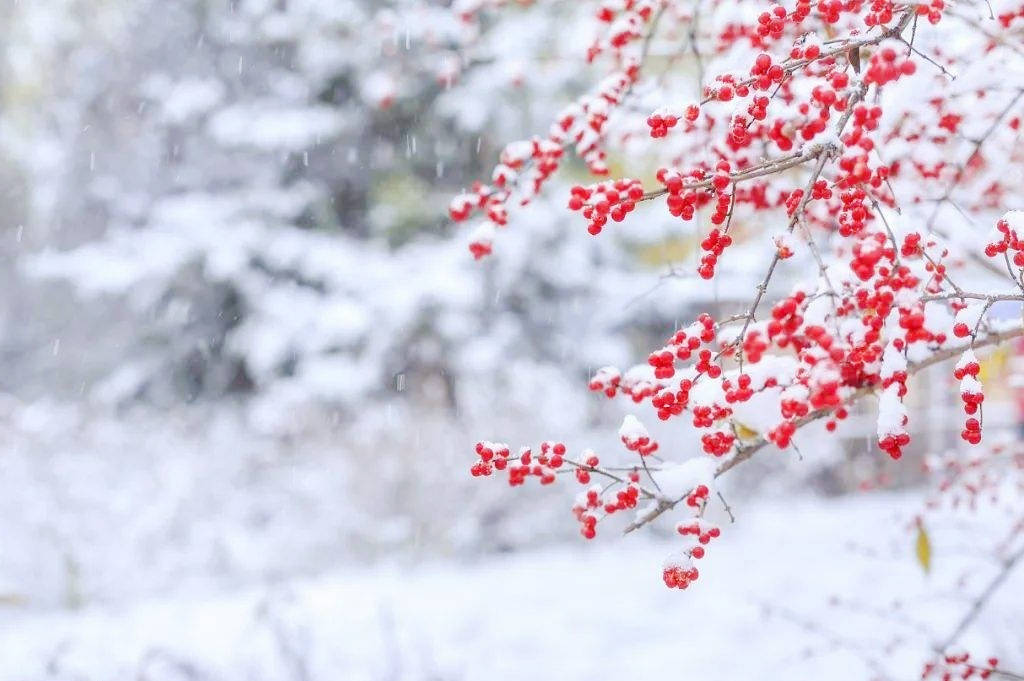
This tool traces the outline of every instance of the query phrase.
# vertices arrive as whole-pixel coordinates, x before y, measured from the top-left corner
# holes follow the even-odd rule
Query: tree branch
[[[738,465],[750,459],[771,442],[760,435],[756,440],[738,449],[734,456],[720,465],[713,476],[717,479]],[[651,522],[684,500],[690,492],[676,499],[658,498],[655,507],[626,527],[624,533],[629,533]],[[972,347],[969,343],[940,350],[921,362],[908,364],[907,375],[913,375],[924,369],[952,358]],[[1024,326],[1017,326],[1005,330],[993,332],[979,338],[973,344],[974,349],[998,344],[1010,339],[1024,335]],[[813,411],[793,422],[799,429],[832,413],[834,409],[828,408]],[[872,385],[858,388],[843,401],[844,407],[852,404],[875,391],[878,386]]]

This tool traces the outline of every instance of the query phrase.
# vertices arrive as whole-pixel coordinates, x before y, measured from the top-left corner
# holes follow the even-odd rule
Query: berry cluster
[[[922,3],[917,5],[916,12],[919,16],[926,16],[929,22],[933,25],[937,24],[941,21],[942,13],[945,8],[945,0],[931,0],[928,4]],[[1019,12],[1021,16],[1024,16],[1024,6]],[[1004,21],[1001,15],[999,20]],[[1008,22],[1003,24],[1008,25]]]
[[[915,231],[906,235],[900,249],[900,254],[902,258],[914,258],[918,257],[924,253],[921,243],[921,235]]]
[[[488,200],[493,194],[492,188],[479,182],[474,182],[471,191],[453,197],[449,205],[449,215],[453,221],[460,222],[466,220],[476,210],[481,209],[488,205]]]
[[[867,281],[876,275],[876,267],[880,261],[892,259],[892,250],[885,246],[885,234],[878,234],[871,238],[866,238],[854,244],[852,248],[852,257],[850,261],[850,268],[860,280]]]
[[[714,403],[709,405],[693,405],[692,410],[693,417],[692,421],[695,428],[711,428],[718,422],[725,420],[732,414],[732,410],[728,407],[719,405]]]
[[[718,259],[727,247],[732,244],[732,237],[728,234],[721,231],[717,228],[713,228],[699,246],[706,252],[701,258],[698,273],[702,279],[711,279],[714,275]],[[725,210],[728,211],[729,196],[721,195],[725,200]],[[722,205],[720,201],[718,211],[722,210]]]
[[[878,443],[880,448],[888,454],[892,459],[897,460],[902,457],[903,450],[910,442],[910,434],[905,430],[909,419],[902,401],[901,391],[905,391],[905,387],[898,383],[891,386],[882,392],[879,402],[878,427]]]
[[[615,492],[614,501],[609,497],[609,493],[599,485],[592,486],[583,494],[578,497],[572,508],[573,515],[580,524],[580,533],[586,539],[593,539],[596,535],[596,527],[601,518],[601,513],[607,516],[623,510],[635,508],[640,497],[639,472],[633,471],[628,474],[628,482],[624,488]]]
[[[700,109],[698,105],[694,104],[690,104],[683,111],[681,115],[667,110],[660,110],[653,113],[647,118],[647,124],[650,128],[650,136],[653,138],[662,138],[667,136],[670,129],[674,128],[681,119],[686,121],[688,130],[692,129],[692,125],[696,122],[700,114]]]
[[[883,47],[872,55],[870,62],[864,77],[865,83],[874,83],[880,86],[905,76],[909,76],[915,73],[916,65],[907,55],[901,55],[894,47]]]
[[[476,450],[479,460],[472,465],[471,472],[474,477],[491,475],[494,470],[503,470],[507,467],[510,454],[508,446],[502,443],[482,442],[476,443]]]
[[[667,136],[669,129],[674,128],[678,122],[678,117],[672,114],[662,114],[655,112],[647,119],[647,123],[650,128],[650,136],[653,138],[662,138]]]
[[[476,443],[475,451],[479,458],[470,469],[473,477],[490,476],[495,471],[508,470],[510,487],[524,484],[528,477],[537,477],[542,485],[552,484],[555,480],[555,471],[562,467],[566,450],[565,445],[559,442],[541,442],[540,454],[535,456],[530,448],[525,447],[520,450],[518,459],[511,458],[508,444],[483,441]]]
[[[951,305],[956,311],[953,328],[952,328],[954,336],[961,338],[972,336],[977,332],[977,328],[980,324],[983,307],[979,305],[960,303],[954,301]]]
[[[991,657],[980,664],[971,663],[971,657],[969,653],[956,654],[958,655],[949,654],[942,656],[939,660],[926,663],[922,670],[921,679],[938,679],[942,681],[950,681],[954,679],[966,681],[973,678],[988,679],[997,669],[999,661],[997,657]]]
[[[793,60],[800,60],[813,61],[819,57],[821,47],[814,34],[806,34],[801,44],[793,46],[790,52],[790,58]]]
[[[765,351],[769,346],[765,339],[765,336],[757,329],[753,329],[747,334],[743,340],[742,352],[747,362],[756,364],[760,362]]]
[[[493,240],[496,228],[504,227],[508,220],[507,204],[513,189],[523,183],[524,173],[535,192],[558,169],[563,152],[562,144],[552,140],[533,139],[529,141],[508,144],[502,152],[500,161],[493,170],[491,186],[475,182],[470,192],[457,195],[449,204],[449,215],[456,222],[466,221],[475,211],[485,211],[486,219],[472,233],[469,248],[476,260],[491,253]]]
[[[678,523],[676,529],[679,534],[685,536],[695,536],[701,545],[707,545],[711,540],[720,536],[720,529],[700,518],[695,519]],[[704,556],[702,551],[701,555],[695,557],[699,558]],[[708,497],[705,491],[703,498]]]
[[[1024,17],[1024,6],[1022,6],[1016,10],[1007,11],[999,14],[997,17],[1000,23],[1004,28],[1008,28],[1013,23],[1015,19]]]
[[[975,445],[980,443],[982,435],[981,431],[982,421],[973,415],[981,416],[980,412],[984,396],[982,384],[977,378],[980,370],[979,363],[973,352],[968,348],[954,367],[954,376],[960,380],[960,395],[966,416],[965,427],[961,432],[961,438],[970,444]]]
[[[705,374],[713,379],[717,379],[722,373],[721,367],[717,364],[713,363],[713,358],[711,350],[704,348],[698,354],[698,360],[694,367],[695,371],[699,374]]]
[[[972,377],[977,378],[980,371],[980,365],[973,351],[968,348],[961,356],[954,368],[953,375],[958,380],[962,380],[967,377]],[[972,411],[968,413],[973,413],[973,409]]]
[[[784,389],[780,395],[780,412],[783,418],[788,419],[797,419],[807,415],[810,408],[809,402],[807,401],[808,393],[807,387],[801,384],[795,384]]]
[[[734,434],[727,430],[724,429],[705,433],[701,436],[702,450],[706,453],[716,457],[721,457],[731,451],[736,438]]]
[[[636,508],[642,496],[653,500],[654,493],[643,489],[640,484],[639,466],[628,470],[625,476],[602,467],[598,455],[589,449],[583,451],[577,460],[566,458],[566,446],[561,442],[543,441],[536,453],[528,447],[521,448],[518,457],[512,457],[507,444],[482,441],[475,445],[477,460],[469,469],[474,477],[488,477],[496,471],[508,471],[508,483],[513,487],[523,485],[530,476],[538,478],[541,485],[554,483],[558,473],[572,471],[579,485],[590,485],[595,475],[612,480],[607,486],[593,485],[577,498],[571,510],[580,525],[580,534],[589,539],[596,536],[596,525],[603,518],[623,510]],[[622,442],[628,450],[644,458],[657,450],[658,445],[649,435],[643,424],[633,416],[626,416],[620,430]],[[708,492],[704,486],[704,500]]]
[[[738,81],[736,77],[730,74],[724,74],[716,77],[715,81],[720,84],[714,87],[708,86],[705,91],[705,96],[707,99],[716,100],[720,102],[729,102],[735,97],[746,98],[750,93],[750,88],[747,83]]]
[[[658,450],[658,443],[651,438],[646,428],[635,416],[627,415],[624,420],[619,430],[619,435],[621,440],[627,449],[637,453],[641,456],[647,456]]]
[[[678,554],[670,557],[666,560],[663,570],[663,580],[669,588],[685,589],[698,578],[699,573],[693,565],[693,560],[698,560],[704,557],[706,553],[705,547],[712,539],[720,536],[719,528],[706,522],[699,517],[691,520],[680,522],[675,529],[680,535],[694,537],[696,542]],[[707,488],[701,484],[698,488],[702,491],[701,499],[707,499]],[[697,503],[689,505],[696,507]]]
[[[826,23],[838,23],[842,12],[845,8],[845,4],[840,0],[818,0],[817,9]]]
[[[676,588],[684,590],[694,581],[698,578],[699,572],[689,559],[685,557],[675,557],[667,560],[663,568],[663,581],[668,588]]]
[[[580,484],[589,484],[591,480],[591,471],[596,469],[600,462],[599,458],[593,451],[588,449],[583,451],[581,458],[583,464],[577,464],[575,472],[575,477]]]
[[[710,490],[708,486],[703,484],[698,484],[686,495],[686,505],[692,508],[702,510],[704,507],[710,494]]]
[[[779,347],[786,348],[804,321],[800,311],[806,300],[806,292],[799,290],[792,295],[781,300],[772,307],[771,319],[766,328],[769,339],[773,340]]]
[[[675,332],[664,347],[648,355],[648,364],[653,367],[655,377],[661,379],[671,378],[675,373],[675,360],[685,361],[690,359],[692,355],[701,345],[712,342],[715,337],[715,327],[713,318],[704,312],[698,318],[697,322]],[[713,378],[720,374],[720,368],[711,364],[711,352],[706,349],[699,353],[700,360],[696,369],[700,373],[714,373]]]
[[[785,74],[783,67],[777,63],[773,63],[772,57],[766,53],[760,53],[755,59],[754,65],[750,68],[750,75],[756,77],[752,84],[755,89],[762,90],[767,90],[774,84],[781,82]],[[777,6],[776,10],[780,10],[785,14],[785,9]],[[766,106],[767,100],[764,101]]]
[[[894,434],[890,433],[880,438],[878,441],[880,449],[886,452],[894,460],[899,460],[902,456],[902,449],[908,445],[910,441],[910,437],[908,433],[904,431]],[[907,418],[904,413],[903,418]],[[904,420],[903,425],[907,424]]]
[[[767,435],[769,441],[775,444],[778,448],[783,449],[787,448],[791,442],[796,430],[796,424],[792,421],[785,420],[780,423],[769,431]]]
[[[593,61],[601,54],[607,51],[619,52],[630,43],[642,37],[655,9],[662,5],[661,0],[638,0],[612,1],[606,0],[599,8],[596,14],[598,20],[608,25],[608,33],[596,39],[587,50],[587,61]]]
[[[589,221],[588,232],[593,235],[599,235],[609,218],[617,223],[623,221],[627,215],[635,209],[636,203],[645,196],[641,181],[625,178],[610,182],[604,182],[588,187],[576,185],[571,188],[568,206],[572,211],[581,211],[583,216]]]
[[[616,369],[612,367],[601,367],[594,375],[591,379],[588,385],[590,390],[604,392],[607,397],[611,398],[615,396],[619,387],[622,377],[621,373]]]
[[[784,231],[772,237],[772,242],[775,246],[775,255],[777,255],[779,260],[784,260],[788,258],[792,258],[795,250],[793,236],[789,231]]]
[[[614,367],[603,367],[597,371],[589,383],[589,388],[594,391],[602,391],[609,399],[621,393],[631,398],[633,402],[638,403],[659,393],[666,386],[659,379],[653,378],[647,367],[635,367],[624,374]]]
[[[493,241],[495,234],[494,222],[484,221],[479,224],[472,232],[469,245],[469,249],[475,260],[478,260],[486,256],[491,254],[493,247]]]
[[[754,392],[751,386],[752,380],[750,374],[740,373],[736,377],[736,381],[735,386],[729,378],[724,378],[722,382],[722,388],[724,392],[725,401],[730,404],[744,402],[748,400],[753,396]]]
[[[711,222],[716,225],[720,225],[725,222],[729,213],[729,209],[732,201],[732,196],[726,190],[732,182],[729,174],[730,168],[730,164],[726,161],[720,161],[716,166],[716,170],[711,181],[716,194],[716,206],[714,211],[711,216]],[[730,244],[724,244],[723,248],[728,245]],[[706,247],[705,250],[712,250]]]
[[[907,389],[906,382],[908,378],[906,354],[906,344],[902,338],[895,338],[886,346],[882,356],[882,365],[880,371],[881,384],[883,389],[879,402],[878,425],[877,430],[879,447],[895,460],[902,457],[902,450],[910,443],[910,437],[906,429],[908,418],[903,402]]]
[[[757,20],[757,35],[764,37],[780,38],[785,27],[785,21],[787,17],[787,13],[784,7],[774,4],[770,9],[759,14]],[[807,5],[809,10],[809,3],[803,3]]]
[[[679,383],[678,390],[674,391],[669,388],[665,388],[652,397],[652,404],[657,410],[657,414],[660,420],[666,420],[673,416],[678,416],[687,406],[689,402],[689,394],[694,382],[687,378],[683,378]]]
[[[611,113],[623,100],[639,77],[639,64],[635,58],[623,58],[619,63],[620,68],[603,79],[593,91],[582,96],[560,112],[547,137],[518,141],[506,145],[492,174],[492,185],[475,185],[473,192],[457,196],[450,206],[450,215],[454,221],[465,221],[476,211],[485,210],[488,220],[472,234],[469,248],[476,259],[490,254],[496,228],[507,223],[507,206],[514,193],[519,194],[519,203],[525,205],[535,197],[560,166],[566,149],[573,149],[592,174],[599,176],[607,175],[606,155],[603,147],[605,127]],[[642,0],[638,4],[654,6],[650,0]],[[622,218],[630,210],[620,205]],[[621,214],[609,212],[604,221]]]
[[[693,219],[696,209],[707,203],[710,198],[706,192],[695,188],[695,185],[704,179],[706,173],[700,169],[693,170],[688,174],[691,181],[687,183],[684,179],[684,175],[675,169],[660,168],[656,174],[656,178],[665,188],[667,192],[666,205],[670,214],[688,221]]]
[[[987,256],[993,258],[1003,253],[1019,268],[1024,267],[1024,241],[1019,238],[1016,229],[1011,227],[1011,223],[1024,222],[1024,211],[1011,211],[997,221],[993,236],[985,246],[984,251]]]

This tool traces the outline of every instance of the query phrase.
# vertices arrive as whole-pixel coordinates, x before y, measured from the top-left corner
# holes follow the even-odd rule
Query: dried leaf
[[[915,544],[915,555],[924,572],[930,573],[932,551],[930,539],[927,531],[922,522],[917,522],[917,534]]]
[[[759,433],[739,421],[734,422],[736,433],[741,441],[749,441],[757,439],[759,437]]]

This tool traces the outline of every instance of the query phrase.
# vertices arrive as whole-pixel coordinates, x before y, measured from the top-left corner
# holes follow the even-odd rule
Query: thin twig
[[[921,298],[921,302],[928,302],[953,299],[957,298],[979,300],[986,301],[990,304],[1001,301],[1017,301],[1024,302],[1024,295],[1018,294],[1000,294],[969,292],[958,289],[956,292],[951,292],[926,295]]]
[[[935,645],[934,649],[939,653],[944,653],[977,618],[990,598],[1003,583],[1018,563],[1024,556],[1024,546],[1021,546],[1017,551],[1005,559],[1001,565],[1000,570],[973,602],[971,606],[947,637],[940,643]],[[1011,675],[1008,671],[1003,675]]]
[[[902,38],[899,39],[906,44],[910,50],[938,68],[946,76],[952,80],[956,80],[956,75],[950,72],[943,66],[932,58],[919,50],[911,43]]]
[[[962,180],[967,166],[978,153],[985,142],[994,132],[1004,117],[1012,110],[1024,93],[1024,88],[1020,88],[1012,99],[1000,112],[981,136],[973,141],[973,147],[964,162],[958,164],[956,174],[947,187],[942,197],[936,200],[936,204],[927,223],[928,228],[932,230],[942,204],[950,200],[952,193]]]
[[[735,517],[730,506],[720,491],[715,492],[722,504],[725,511],[728,515],[731,523],[735,523]]]

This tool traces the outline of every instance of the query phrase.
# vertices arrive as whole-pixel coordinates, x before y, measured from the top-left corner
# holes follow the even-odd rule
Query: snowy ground
[[[844,501],[738,504],[738,518],[704,559],[700,581],[687,592],[669,591],[660,583],[660,561],[673,539],[604,536],[594,542],[512,555],[494,555],[469,564],[441,562],[348,569],[231,592],[172,594],[135,603],[75,610],[0,609],[0,679],[342,679],[346,681],[397,679],[455,679],[478,680],[659,678],[744,679],[787,677],[813,679],[917,679],[929,645],[947,633],[967,608],[966,595],[978,592],[994,573],[994,566],[963,547],[971,535],[971,523],[934,537],[934,571],[926,576],[913,558],[913,535],[907,523],[921,501],[913,495],[876,494]],[[1024,627],[1017,605],[1024,594],[1024,574],[1012,575],[960,643],[980,655],[999,654],[1006,668],[1024,669]],[[958,595],[952,588],[960,579],[965,587]]]

